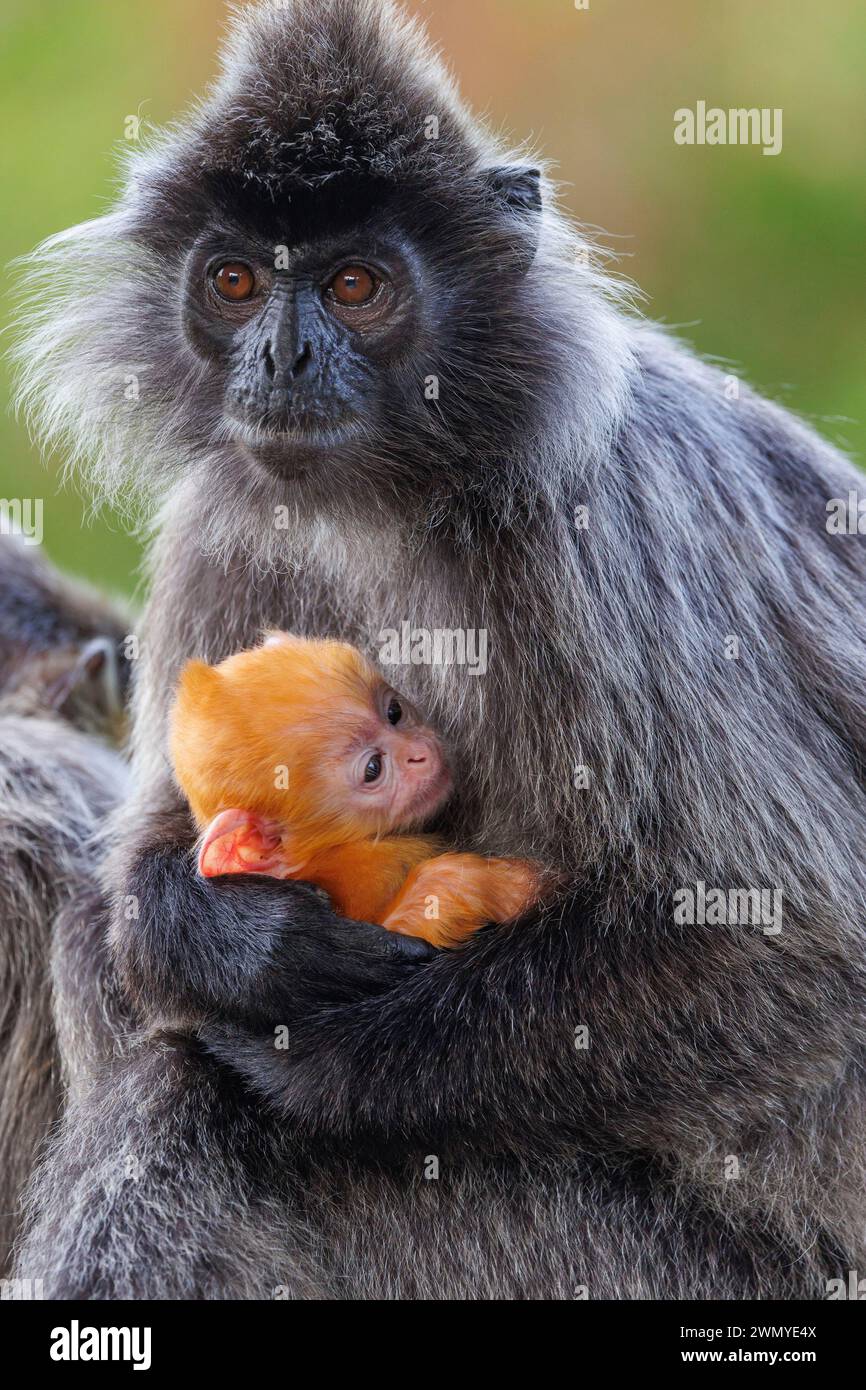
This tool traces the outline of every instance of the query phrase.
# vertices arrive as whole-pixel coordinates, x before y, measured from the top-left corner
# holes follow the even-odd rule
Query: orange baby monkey
[[[445,946],[455,945],[486,923],[511,920],[541,898],[541,874],[529,861],[444,852],[435,836],[396,834],[419,827],[448,799],[451,777],[437,737],[355,648],[343,643],[306,639],[275,632],[258,648],[236,654],[215,667],[193,660],[182,671],[171,719],[171,748],[176,776],[202,833],[197,868],[206,877],[235,873],[258,873],[313,882],[327,891],[338,913]]]

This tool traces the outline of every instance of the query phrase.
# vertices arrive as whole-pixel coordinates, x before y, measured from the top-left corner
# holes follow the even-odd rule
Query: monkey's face
[[[451,773],[439,739],[408,700],[385,683],[358,651],[344,644],[315,642],[279,634],[272,645],[247,655],[269,670],[269,685],[277,692],[268,744],[271,765],[274,747],[285,750],[290,774],[282,805],[274,804],[275,816],[322,843],[337,843],[422,826],[443,804],[452,789]],[[291,673],[285,680],[276,676],[280,668]],[[311,667],[305,672],[307,653],[311,655]]]
[[[196,408],[206,401],[212,416],[210,437],[229,441],[246,460],[271,476],[319,490],[387,482],[413,484],[445,474],[456,444],[464,456],[471,432],[488,413],[498,370],[494,347],[498,315],[511,312],[525,268],[515,264],[513,227],[490,194],[489,179],[478,177],[469,190],[436,207],[423,191],[397,193],[370,180],[338,180],[332,189],[297,190],[266,203],[248,190],[217,182],[212,186],[207,217],[185,259],[181,284],[182,324],[187,346],[201,363],[202,385]],[[516,395],[509,389],[506,406],[513,412]]]
[[[423,272],[416,253],[394,225],[341,222],[333,207],[331,231],[324,231],[311,209],[289,205],[283,219],[268,213],[269,237],[262,222],[235,221],[233,226],[211,226],[199,237],[187,261],[183,297],[185,330],[193,351],[207,364],[211,385],[219,391],[222,430],[268,471],[291,478],[325,462],[333,452],[379,429],[387,415],[406,411],[400,368],[414,352],[423,311]]]
[[[335,720],[333,752],[319,769],[328,785],[321,788],[323,805],[334,799],[334,787],[351,820],[369,834],[405,829],[422,824],[442,805],[451,788],[451,777],[435,732],[423,724],[411,705],[401,696],[380,682],[373,687],[367,707],[341,713]]]
[[[557,250],[562,234],[543,213],[540,170],[503,159],[493,142],[474,128],[439,64],[390,6],[299,0],[291,5],[247,6],[229,43],[222,78],[188,120],[133,156],[124,196],[110,213],[41,248],[32,266],[33,328],[28,337],[23,394],[52,444],[65,434],[106,495],[126,501],[131,493],[160,508],[177,482],[208,496],[199,518],[201,543],[225,553],[239,545],[267,565],[284,563],[285,540],[316,544],[313,521],[388,530],[396,520],[439,525],[466,495],[476,509],[512,501],[513,482],[563,389],[573,390],[573,324],[590,316],[596,293],[580,293],[580,313],[562,313],[563,294],[578,294]],[[590,324],[582,379],[594,380]]]
[[[281,825],[290,826],[297,840],[322,847],[422,824],[440,808],[451,789],[451,777],[439,739],[408,701],[392,689],[354,646],[273,631],[261,647],[235,654],[215,668],[191,661],[183,671],[172,715],[172,753],[176,775],[202,826],[228,807],[243,807]]]

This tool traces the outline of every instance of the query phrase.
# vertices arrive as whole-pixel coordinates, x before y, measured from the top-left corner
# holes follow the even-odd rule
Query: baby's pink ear
[[[279,878],[291,877],[292,866],[287,864],[279,828],[262,817],[240,809],[222,811],[207,827],[199,849],[198,870],[200,875],[207,878],[231,874],[263,874]]]

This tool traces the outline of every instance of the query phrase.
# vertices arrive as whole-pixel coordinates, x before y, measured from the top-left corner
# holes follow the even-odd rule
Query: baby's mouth
[[[412,804],[411,811],[414,817],[420,821],[427,818],[440,808],[452,790],[453,782],[450,770],[443,759],[438,769],[431,777],[428,783],[419,791]]]

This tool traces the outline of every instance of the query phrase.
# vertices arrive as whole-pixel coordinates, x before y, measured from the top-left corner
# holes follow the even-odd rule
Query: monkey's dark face
[[[421,190],[382,188],[370,180],[340,180],[327,190],[295,190],[268,201],[229,181],[214,181],[194,200],[201,227],[185,258],[180,289],[184,337],[204,373],[196,410],[205,404],[210,416],[209,438],[227,440],[273,477],[324,483],[337,471],[344,488],[354,472],[369,483],[383,466],[413,481],[412,456],[421,452],[429,467],[431,435],[437,440],[437,462],[443,466],[449,450],[488,411],[497,380],[495,337],[498,314],[510,312],[526,267],[515,252],[514,210],[487,172],[451,199],[435,202]],[[537,174],[520,169],[512,175],[520,201],[537,195]]]
[[[58,309],[29,353],[27,396],[57,435],[77,418],[79,455],[118,500],[137,493],[157,507],[179,481],[209,488],[212,504],[202,518],[202,544],[226,553],[238,544],[267,565],[283,559],[287,540],[317,541],[313,524],[334,523],[348,536],[361,520],[376,529],[412,518],[419,530],[447,519],[453,501],[471,494],[477,511],[511,507],[527,441],[536,439],[548,400],[573,387],[569,337],[555,342],[562,302],[562,264],[543,239],[542,184],[537,168],[504,162],[494,144],[474,131],[432,58],[408,64],[400,22],[391,8],[333,0],[342,20],[330,33],[317,0],[260,12],[210,98],[188,123],[133,158],[126,194],[112,213],[40,254],[37,274]]]
[[[402,398],[399,367],[413,352],[419,327],[423,277],[417,256],[396,231],[384,235],[368,225],[322,235],[307,234],[298,217],[290,217],[282,241],[275,221],[273,241],[256,231],[209,229],[199,238],[187,261],[183,296],[185,332],[194,351],[206,361],[221,395],[222,422],[227,434],[270,470],[290,475],[303,470],[334,448],[353,441],[379,423],[384,415],[407,408]]]

